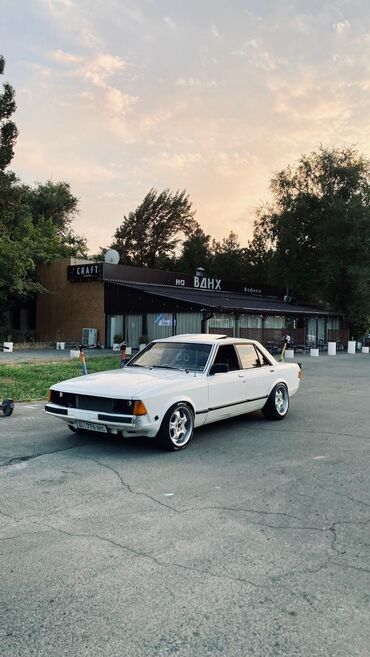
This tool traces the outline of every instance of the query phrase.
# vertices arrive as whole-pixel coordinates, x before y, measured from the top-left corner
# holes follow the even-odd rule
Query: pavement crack
[[[15,465],[47,455],[58,454],[56,453],[68,451],[80,446],[75,444],[74,446],[66,448],[62,448],[54,450],[48,452],[36,453],[34,454],[8,458],[0,456],[0,467],[5,467]]]
[[[169,561],[163,561],[149,553],[139,550],[137,550],[119,542],[104,536],[94,533],[74,532],[65,530],[46,523],[44,523],[48,528],[74,538],[85,538],[96,539],[119,548],[137,557],[142,558],[149,559],[157,565],[163,567],[179,568],[186,571],[209,576],[210,577],[223,580],[227,580],[239,583],[248,584],[254,588],[261,589],[267,587],[264,585],[260,585],[252,581],[245,578],[216,573],[209,570]]]
[[[370,506],[368,503],[341,492],[328,488],[319,484],[318,483],[317,487],[324,491],[328,492],[335,495],[349,499],[349,500],[362,505],[368,507]]]
[[[87,459],[95,463],[101,467],[106,469],[110,471],[119,479],[121,486],[131,494],[135,496],[141,496],[146,498],[152,501],[160,506],[165,508],[175,513],[179,513],[179,511],[173,507],[161,501],[147,493],[139,491],[134,490],[131,485],[125,482],[121,474],[113,466],[109,465],[91,457],[77,456],[82,459]]]
[[[351,434],[337,432],[323,431],[316,431],[310,430],[310,435],[324,435],[335,436],[335,437],[339,436],[347,438],[357,438],[361,439],[370,440],[370,436],[367,435]],[[267,431],[270,434],[275,432],[280,433],[287,433],[300,434],[299,430],[289,429],[274,429],[254,428],[254,431],[259,431],[263,432]]]

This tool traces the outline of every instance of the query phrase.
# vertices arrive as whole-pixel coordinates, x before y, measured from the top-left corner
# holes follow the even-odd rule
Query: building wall
[[[69,258],[40,265],[38,269],[38,280],[48,290],[48,294],[38,295],[36,305],[36,334],[39,340],[46,341],[63,340],[81,342],[83,328],[98,328],[98,342],[104,346],[105,339],[104,292],[104,283],[96,281],[71,282],[67,280],[67,266],[76,263],[76,259]]]

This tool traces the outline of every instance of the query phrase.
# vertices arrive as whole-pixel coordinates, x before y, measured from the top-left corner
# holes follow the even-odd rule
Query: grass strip
[[[73,359],[69,361],[55,362],[46,361],[44,362],[31,362],[13,363],[4,365],[0,365],[0,399],[9,398],[14,399],[14,401],[32,401],[46,399],[49,387],[57,382],[82,375],[81,365],[78,359]],[[86,359],[89,374],[96,372],[119,368],[119,357],[110,355],[105,357]]]

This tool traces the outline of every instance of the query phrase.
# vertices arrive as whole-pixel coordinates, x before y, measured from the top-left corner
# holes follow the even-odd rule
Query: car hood
[[[186,380],[190,381],[190,377],[194,377],[194,372],[175,371],[158,369],[143,369],[126,367],[126,368],[118,369],[81,376],[63,381],[52,386],[51,389],[66,392],[96,396],[116,398],[129,398],[136,397],[145,391],[157,390],[159,386],[164,387],[168,386],[171,390],[176,381],[182,381]]]

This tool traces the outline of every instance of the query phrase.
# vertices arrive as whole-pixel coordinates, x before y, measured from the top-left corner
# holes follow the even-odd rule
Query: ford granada
[[[189,444],[195,428],[213,422],[259,410],[269,419],[282,420],[287,416],[291,396],[297,392],[301,375],[300,365],[293,363],[279,363],[259,342],[228,337],[224,335],[193,334],[176,336],[153,341],[130,360],[124,368],[77,377],[52,385],[45,411],[66,422],[71,430],[78,433],[91,431],[129,436],[135,435],[153,437],[164,447],[171,450],[181,450]]]

